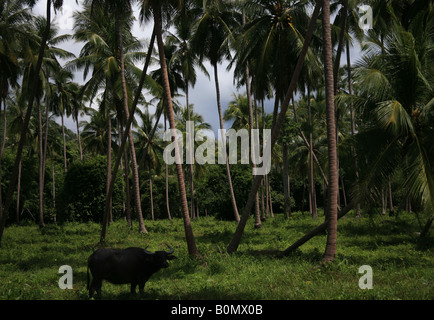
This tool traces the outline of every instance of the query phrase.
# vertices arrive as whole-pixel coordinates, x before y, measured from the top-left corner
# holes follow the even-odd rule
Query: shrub
[[[65,177],[64,186],[59,198],[58,207],[58,213],[57,217],[58,221],[90,221],[101,222],[103,217],[105,206],[107,160],[105,156],[96,156],[84,162],[78,161],[71,164]],[[123,178],[118,173],[115,185],[112,204],[113,208],[113,219],[122,216]]]

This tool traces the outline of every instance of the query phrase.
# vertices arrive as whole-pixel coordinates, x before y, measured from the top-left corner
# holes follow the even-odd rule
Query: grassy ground
[[[347,217],[338,222],[338,254],[334,263],[325,267],[318,266],[325,246],[326,234],[314,238],[288,257],[280,258],[274,253],[276,249],[283,250],[323,220],[314,221],[306,214],[295,213],[289,221],[282,216],[264,221],[262,229],[255,230],[250,219],[237,253],[229,255],[224,252],[236,227],[233,222],[218,221],[212,218],[201,218],[192,222],[197,244],[203,259],[197,260],[188,257],[182,220],[145,222],[150,235],[139,235],[136,229],[130,231],[123,220],[112,223],[108,230],[107,245],[112,247],[149,246],[149,250],[165,250],[165,242],[174,247],[178,259],[170,262],[170,267],[157,273],[147,282],[144,295],[130,295],[128,285],[114,285],[103,282],[103,299],[423,299],[434,300],[434,271],[433,236],[422,241],[416,236],[417,222],[413,216],[403,213],[397,218],[379,216],[359,219]],[[99,239],[100,225],[92,223],[86,224],[71,223],[63,225],[50,225],[40,231],[36,225],[6,228],[0,251],[0,299],[87,299],[86,280],[87,257],[92,253]],[[57,284],[61,276],[57,271],[61,265],[70,265],[73,270],[73,290],[61,290]],[[373,272],[373,290],[363,290],[359,288],[359,268],[363,265],[371,265]]]

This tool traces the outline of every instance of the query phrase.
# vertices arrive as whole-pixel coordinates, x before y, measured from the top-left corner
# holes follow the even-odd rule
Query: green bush
[[[65,177],[64,186],[59,198],[58,207],[58,213],[57,217],[58,221],[90,221],[101,222],[104,214],[105,202],[107,166],[107,161],[105,156],[96,156],[84,162],[78,161],[71,164]],[[113,199],[112,203],[113,209],[113,218],[121,217],[122,213],[123,180],[120,173],[118,173],[113,194]]]
[[[197,202],[202,208],[207,208],[208,214],[213,215],[218,219],[229,220],[233,220],[234,218],[230,195],[225,165],[211,165],[206,168],[204,176],[195,186],[195,191]],[[241,210],[243,205],[246,203],[252,182],[253,178],[252,171],[252,167],[248,165],[237,164],[230,167],[233,187],[239,211]]]

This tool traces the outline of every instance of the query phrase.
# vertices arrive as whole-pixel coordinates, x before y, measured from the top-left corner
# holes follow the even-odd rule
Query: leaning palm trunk
[[[176,128],[171,93],[170,88],[165,54],[164,49],[164,45],[162,37],[162,25],[160,4],[153,3],[154,22],[159,54],[160,63],[162,72],[163,87],[166,101],[168,108],[168,116],[171,130],[176,130]],[[181,204],[182,214],[183,214],[184,226],[188,250],[190,256],[199,256],[199,253],[196,244],[191,225],[186,194],[183,170],[182,167],[179,147],[176,135],[174,135],[176,166]]]
[[[34,85],[31,89],[28,99],[28,105],[23,124],[21,130],[20,139],[17,150],[15,161],[10,180],[10,183],[7,191],[0,221],[0,246],[10,206],[12,202],[12,198],[18,178],[18,174],[27,131],[32,113],[33,106],[38,86]],[[35,84],[39,83],[39,75],[41,68],[46,44],[51,28],[51,0],[48,0],[46,10],[46,28],[41,41],[41,45],[39,49],[38,58],[34,71],[33,83]]]
[[[229,187],[232,207],[234,215],[236,221],[239,222],[240,218],[236,202],[230,171],[229,160],[226,153],[226,137],[224,134],[223,116],[221,106],[220,95],[219,82],[218,77],[217,64],[214,64],[214,71],[215,83],[217,99],[217,104],[219,116],[220,127],[222,136],[221,135],[223,150],[220,151],[223,152],[225,158],[226,170]]]
[[[288,109],[290,100],[296,87],[301,71],[307,52],[314,29],[319,12],[323,2],[320,0],[316,4],[309,26],[297,64],[293,75],[278,118],[276,120],[275,126],[273,127],[271,141],[271,149],[272,151],[275,145],[281,128],[285,118],[286,113]],[[250,211],[255,200],[255,198],[263,177],[262,175],[257,175],[254,179],[250,192],[239,223],[238,222],[237,228],[231,241],[227,248],[227,253],[232,253],[236,251],[240,242]]]
[[[330,0],[324,0],[322,21],[323,33],[324,61],[324,72],[325,80],[326,102],[327,138],[328,149],[329,177],[327,207],[327,239],[325,251],[322,262],[329,262],[334,260],[336,254],[337,238],[337,220],[339,183],[338,178],[338,164],[336,138],[336,130],[334,100],[334,87],[333,74],[332,51],[331,37],[330,16]]]

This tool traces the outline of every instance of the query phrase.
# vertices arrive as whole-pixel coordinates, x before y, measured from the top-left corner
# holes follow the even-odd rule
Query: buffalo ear
[[[168,255],[167,258],[167,260],[172,260],[177,259],[177,257],[173,255]]]

